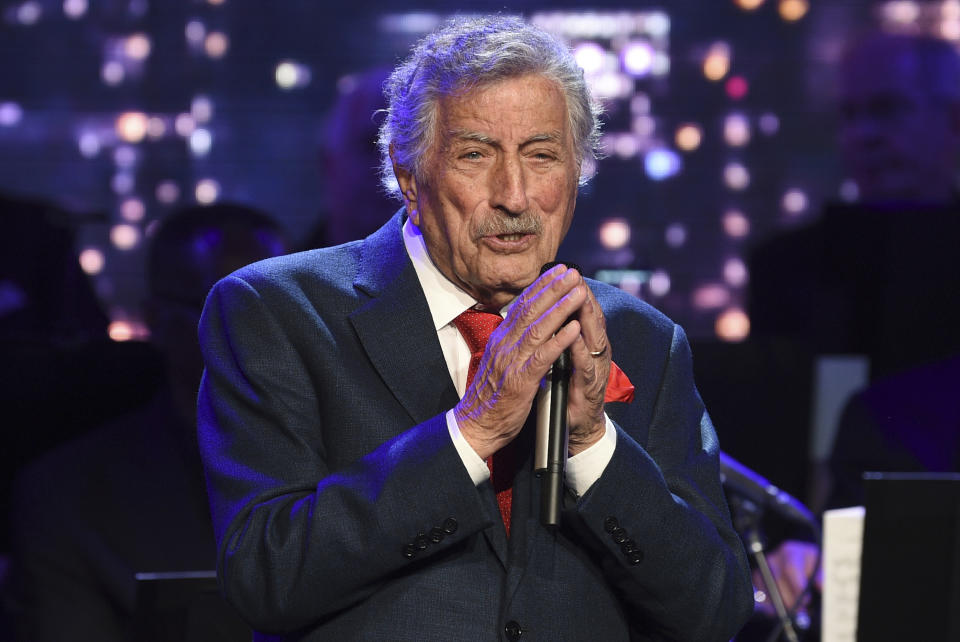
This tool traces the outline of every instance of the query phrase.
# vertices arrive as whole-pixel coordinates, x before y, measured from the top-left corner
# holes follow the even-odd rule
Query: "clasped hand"
[[[605,433],[604,398],[610,367],[611,352],[606,334],[604,313],[578,271],[559,265],[546,272],[524,290],[511,307],[504,320],[491,336],[473,381],[454,410],[461,434],[480,457],[487,458],[518,436],[528,416],[541,381],[564,349],[570,348],[573,367],[568,392],[569,455],[575,455],[598,441]]]

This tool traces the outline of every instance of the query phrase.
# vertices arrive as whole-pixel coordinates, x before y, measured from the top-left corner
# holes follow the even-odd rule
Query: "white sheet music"
[[[822,618],[822,642],[855,642],[856,635],[863,532],[865,509],[861,506],[825,511],[823,518],[823,570],[824,576]]]

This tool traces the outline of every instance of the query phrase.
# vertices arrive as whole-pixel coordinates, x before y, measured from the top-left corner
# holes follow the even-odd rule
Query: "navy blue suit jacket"
[[[716,435],[692,380],[690,351],[682,330],[646,304],[602,284],[590,282],[605,313],[614,358],[637,388],[633,403],[609,403],[606,410],[617,426],[617,447],[604,473],[583,497],[570,497],[559,532],[538,524],[539,488],[526,462],[515,479],[511,536],[507,539],[489,483],[474,486],[449,437],[443,414],[458,402],[419,281],[402,245],[402,212],[364,241],[257,262],[220,281],[210,293],[200,326],[206,369],[199,396],[199,435],[218,545],[218,571],[224,593],[257,630],[290,640],[494,640],[520,629],[524,640],[729,640],[752,611],[752,589],[741,543],[731,526],[719,480]]]

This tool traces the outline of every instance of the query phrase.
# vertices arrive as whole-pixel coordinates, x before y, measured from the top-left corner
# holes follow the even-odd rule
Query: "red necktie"
[[[468,309],[452,321],[465,340],[471,353],[467,377],[466,387],[470,386],[476,374],[490,336],[503,319],[500,315],[472,309]],[[512,479],[515,462],[513,446],[515,442],[511,442],[486,460],[491,473],[491,483],[494,489],[506,532],[509,537],[512,500]]]

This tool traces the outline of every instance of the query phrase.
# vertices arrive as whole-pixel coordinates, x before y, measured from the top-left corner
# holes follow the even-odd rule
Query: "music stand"
[[[960,640],[960,473],[864,473],[865,515],[858,614],[857,639],[866,642],[921,640],[932,642]]]

